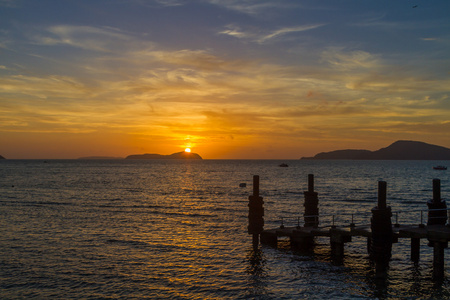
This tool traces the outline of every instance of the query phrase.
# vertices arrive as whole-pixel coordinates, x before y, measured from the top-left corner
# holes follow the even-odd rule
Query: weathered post
[[[308,190],[304,192],[304,196],[305,200],[304,205],[305,208],[304,213],[304,229],[300,229],[294,230],[292,235],[290,239],[291,247],[296,250],[300,251],[304,253],[309,253],[313,250],[314,246],[314,235],[310,231],[310,229],[316,228],[319,222],[318,213],[318,193],[314,191],[314,174],[308,174]]]
[[[257,249],[259,242],[259,235],[262,233],[264,225],[264,217],[263,198],[259,196],[259,176],[254,174],[253,179],[253,195],[249,196],[249,212],[248,216],[249,222],[248,229],[248,233],[253,235],[253,245],[254,249]]]
[[[439,231],[434,232],[433,230],[428,230],[428,236],[429,246],[433,247],[433,279],[440,280],[444,278],[445,269],[444,267],[445,263],[444,254],[444,249],[448,247],[448,242],[446,238],[441,237]],[[433,199],[427,201],[427,205],[429,209],[428,214],[428,220],[427,225],[445,225],[447,220],[447,213],[446,209],[447,207],[445,201],[441,199],[441,194],[440,179],[433,179]]]
[[[411,261],[418,263],[420,258],[420,238],[411,238]]]
[[[329,232],[330,233],[331,255],[331,256],[333,260],[336,264],[341,264],[343,263],[344,253],[344,246],[346,242],[351,242],[352,238],[347,231],[336,228],[331,228]]]
[[[448,243],[443,241],[442,242],[436,241],[434,242],[433,243],[433,279],[436,280],[442,280],[444,277],[445,271],[444,264],[445,266],[444,249],[448,247]]]
[[[428,240],[429,242],[429,246],[433,246],[433,279],[438,280],[443,280],[445,273],[445,264],[444,251],[448,246],[448,239],[447,241],[448,236],[445,231],[429,229],[427,233]]]
[[[427,201],[427,205],[429,209],[428,214],[428,220],[427,225],[445,225],[447,220],[447,208],[445,200],[441,200],[441,194],[440,179],[433,179],[433,199]]]
[[[314,174],[308,174],[308,191],[304,191],[304,196],[305,200],[304,205],[305,209],[304,213],[305,227],[317,227],[319,223],[318,193],[314,191]]]
[[[372,209],[371,228],[372,235],[370,245],[370,254],[375,263],[376,271],[376,277],[386,277],[392,250],[393,236],[391,217],[392,215],[390,207],[386,205],[386,181],[378,181],[378,205]]]

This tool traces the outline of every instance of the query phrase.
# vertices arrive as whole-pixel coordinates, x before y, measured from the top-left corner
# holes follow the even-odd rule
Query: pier
[[[288,238],[292,249],[304,253],[314,253],[315,237],[329,237],[332,259],[336,262],[342,262],[345,254],[345,244],[351,242],[353,237],[362,237],[367,239],[367,251],[370,259],[375,265],[375,277],[386,278],[392,251],[392,244],[397,242],[401,239],[410,239],[410,260],[416,263],[420,261],[420,239],[428,239],[428,247],[433,247],[433,279],[442,280],[445,275],[445,266],[444,249],[448,247],[448,242],[450,238],[450,226],[447,222],[447,215],[448,211],[445,201],[441,199],[440,179],[433,179],[433,198],[426,203],[429,208],[420,211],[420,222],[414,225],[399,225],[396,212],[393,225],[391,220],[393,215],[391,209],[387,204],[387,183],[383,181],[378,181],[378,198],[377,205],[367,214],[371,215],[370,224],[355,224],[354,215],[364,214],[364,212],[356,212],[347,216],[349,222],[337,224],[335,215],[319,215],[319,207],[318,192],[314,191],[314,175],[308,174],[308,190],[304,192],[304,215],[294,218],[281,218],[281,223],[278,228],[264,229],[264,212],[263,201],[259,191],[259,176],[254,176],[254,185],[253,194],[249,198],[249,234],[253,234],[253,247],[257,248],[259,243],[276,247],[280,238]],[[324,217],[331,218],[331,225],[319,227],[320,221]],[[424,218],[426,214],[426,225]]]

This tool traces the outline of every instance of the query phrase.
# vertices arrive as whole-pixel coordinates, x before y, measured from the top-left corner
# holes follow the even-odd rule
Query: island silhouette
[[[337,150],[329,152],[321,152],[312,157],[303,157],[300,159],[310,159],[314,160],[323,159],[337,159],[360,160],[450,160],[450,149],[445,147],[439,146],[417,141],[413,141],[399,140],[384,148],[375,151],[365,150],[345,149],[347,150]]]
[[[77,159],[84,160],[102,160],[102,159],[106,160],[123,159],[125,158],[121,157],[105,156],[89,156],[85,157],[81,157]]]
[[[127,156],[125,159],[202,159],[202,158],[199,154],[184,151],[183,152],[179,152],[168,155],[154,154],[136,154]]]

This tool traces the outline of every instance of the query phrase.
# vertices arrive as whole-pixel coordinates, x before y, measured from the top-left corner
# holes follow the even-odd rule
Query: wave
[[[187,251],[191,249],[192,248],[173,244],[164,244],[160,243],[148,242],[140,240],[117,239],[112,238],[107,240],[106,239],[105,244],[113,244],[122,246],[126,246],[136,248],[145,248],[149,249],[156,250],[161,253],[176,251]]]
[[[49,201],[29,200],[9,200],[5,199],[7,200],[0,200],[0,203],[3,203],[14,204],[14,206],[54,206],[52,205],[59,206],[69,206],[76,205],[75,203],[69,202],[61,202]]]

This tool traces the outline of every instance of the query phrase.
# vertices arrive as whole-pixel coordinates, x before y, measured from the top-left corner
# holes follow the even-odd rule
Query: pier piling
[[[282,218],[282,227],[264,230],[264,217],[263,198],[259,196],[259,176],[254,175],[253,195],[249,196],[249,220],[248,233],[253,235],[253,248],[257,249],[259,242],[276,247],[278,246],[278,237],[289,238],[292,249],[305,254],[312,254],[314,250],[316,237],[330,237],[331,257],[334,263],[343,264],[345,243],[351,242],[353,236],[366,237],[369,256],[375,267],[375,277],[384,280],[387,276],[392,253],[392,244],[398,242],[399,238],[408,238],[411,242],[411,260],[415,263],[419,263],[421,239],[428,239],[429,246],[433,248],[433,280],[443,280],[445,275],[445,262],[444,253],[450,239],[450,224],[446,225],[447,219],[447,211],[445,201],[441,199],[440,179],[433,179],[433,199],[427,201],[428,209],[428,220],[427,225],[423,224],[422,210],[420,216],[420,226],[414,225],[398,225],[398,215],[396,215],[396,223],[394,227],[391,220],[392,214],[391,207],[387,205],[387,185],[385,181],[378,181],[378,191],[377,204],[371,211],[370,227],[364,224],[357,226],[354,221],[352,213],[350,226],[336,225],[333,214],[331,225],[319,227],[318,193],[314,191],[314,174],[308,174],[308,190],[304,192],[304,226],[300,226],[301,215],[297,217],[297,224],[290,226],[289,222]]]
[[[420,238],[411,238],[411,261],[418,263],[420,258]]]
[[[447,208],[445,200],[441,200],[441,192],[440,179],[433,179],[433,199],[427,201],[427,205],[429,209],[428,214],[428,220],[427,225],[445,225],[447,221],[447,213],[446,208]],[[429,246],[433,248],[433,279],[440,280],[444,278],[444,267],[445,263],[444,254],[444,249],[448,247],[448,239],[441,239],[439,232],[429,232],[428,235]]]
[[[433,246],[433,279],[436,280],[442,280],[444,277],[445,266],[444,249],[448,247],[448,242],[436,241],[430,242]]]
[[[331,228],[330,231],[330,240],[331,252],[331,256],[334,262],[340,264],[343,262],[344,254],[344,247],[345,243],[350,242],[352,240],[351,236],[348,231],[344,231],[340,229],[336,228]]]
[[[446,208],[447,208],[445,200],[441,200],[441,194],[440,179],[433,179],[433,199],[427,201],[427,205],[429,209],[428,214],[428,220],[427,225],[445,225],[447,221],[447,213]]]
[[[263,216],[264,216],[263,198],[259,196],[259,176],[254,174],[253,179],[253,195],[249,196],[249,212],[248,216],[249,222],[248,229],[248,233],[253,235],[253,248],[256,250],[259,244],[259,239],[260,235],[263,231],[264,225],[264,220]]]
[[[298,230],[293,230],[292,235],[291,233],[290,240],[291,248],[294,250],[299,252],[303,254],[312,254],[314,250],[314,234],[311,233],[311,231],[300,229],[296,229]]]
[[[376,269],[376,277],[386,277],[392,250],[393,237],[393,233],[391,219],[392,214],[391,209],[386,203],[386,181],[378,181],[378,205],[372,209],[371,228],[370,256],[375,263]]]
[[[305,208],[304,217],[305,222],[304,227],[317,227],[319,223],[319,219],[318,217],[319,213],[318,204],[318,193],[314,191],[314,174],[308,174],[308,191],[304,191],[304,200],[305,198],[304,206]]]
[[[304,226],[305,230],[301,230],[299,225],[297,226],[297,230],[294,230],[290,238],[291,248],[295,250],[300,251],[303,253],[308,253],[313,251],[314,247],[314,235],[308,230],[310,229],[318,227],[319,222],[318,213],[319,215],[318,204],[318,193],[314,191],[314,174],[308,174],[308,190],[304,192],[304,208],[305,206],[304,215]]]

